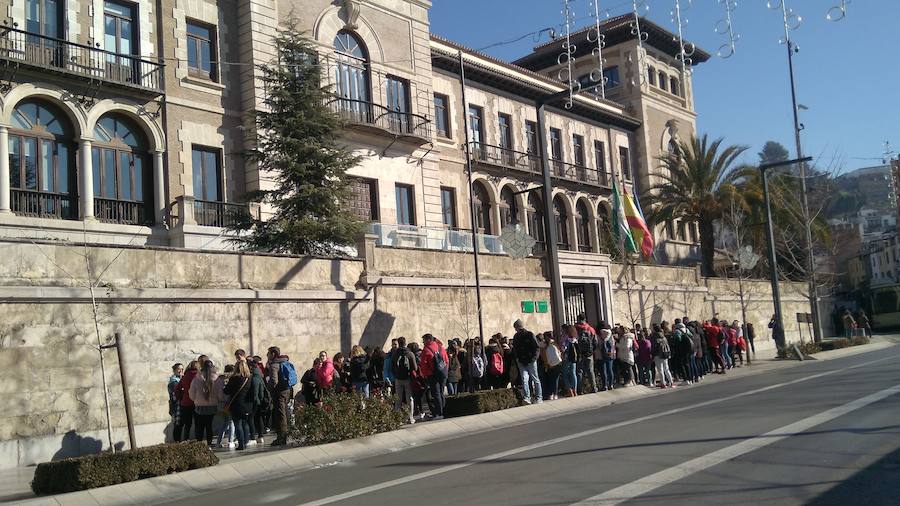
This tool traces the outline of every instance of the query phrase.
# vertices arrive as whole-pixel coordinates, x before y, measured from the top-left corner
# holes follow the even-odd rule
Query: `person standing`
[[[326,394],[334,392],[336,388],[334,379],[335,375],[334,365],[327,352],[324,350],[319,353],[319,362],[316,368],[316,379],[317,387],[320,391],[319,395],[320,399],[324,398]]]
[[[447,349],[447,353],[449,361],[448,368],[447,387],[448,395],[456,395],[458,392],[458,388],[461,377],[461,362],[459,358],[459,351],[456,342],[452,341]]]
[[[755,346],[754,342],[755,336],[755,330],[753,324],[748,322],[746,325],[746,337],[748,341],[749,347],[748,352],[747,350],[748,356],[749,361],[751,351],[755,359]]]
[[[233,448],[236,446],[235,437],[235,429],[232,417],[226,408],[229,402],[230,398],[224,391],[226,385],[235,371],[233,365],[227,364],[224,368],[222,374],[217,377],[214,386],[217,397],[217,411],[221,418],[221,428],[218,432],[218,445],[222,448]]]
[[[580,358],[578,350],[577,329],[571,325],[564,326],[565,338],[562,345],[563,357],[562,378],[564,389],[567,397],[573,397],[577,395],[578,380],[577,379],[577,365]]]
[[[360,345],[355,345],[351,348],[349,369],[350,371],[350,381],[354,392],[360,393],[365,398],[369,398],[370,394],[370,385],[365,371],[368,369],[370,360],[364,349]]]
[[[578,335],[578,347],[579,361],[577,369],[579,377],[582,378],[583,390],[587,392],[591,390],[595,393],[599,391],[594,370],[594,354],[596,350],[596,336],[590,326],[582,322],[582,326],[575,325]]]
[[[632,386],[634,383],[632,377],[632,370],[635,364],[634,355],[635,334],[631,332],[626,332],[623,326],[619,328],[621,333],[617,343],[617,349],[616,353],[621,373],[624,386]]]
[[[857,325],[857,328],[862,329],[864,337],[872,338],[872,332],[870,320],[863,309],[861,307],[857,313],[856,321]]]
[[[537,360],[540,348],[534,333],[526,329],[522,321],[518,319],[514,324],[515,334],[513,338],[513,348],[523,388],[523,399],[526,404],[538,403],[543,403],[543,393],[537,369]],[[533,396],[531,386],[532,382],[534,386]]]
[[[235,431],[237,436],[238,450],[245,450],[250,436],[249,418],[254,405],[260,403],[264,386],[260,378],[251,374],[247,361],[238,361],[235,366],[236,372],[229,380],[224,389],[225,394],[230,396],[229,404],[226,404],[226,410],[230,412],[235,424]]]
[[[673,379],[669,367],[669,360],[671,357],[671,349],[667,339],[658,325],[654,325],[652,337],[652,353],[656,368],[656,379],[661,388],[674,387]]]
[[[293,397],[293,388],[297,382],[296,370],[287,355],[282,355],[278,347],[272,346],[267,351],[267,366],[266,385],[271,395],[273,404],[273,428],[277,434],[276,438],[270,445],[279,446],[287,444],[287,438],[289,430],[289,402]]]
[[[603,390],[611,390],[615,388],[614,362],[616,357],[616,343],[609,328],[601,328],[600,333],[600,341],[597,346],[601,351],[601,362],[600,367],[603,380]]]
[[[432,334],[426,334],[422,337],[424,345],[421,354],[421,359],[419,368],[430,394],[432,403],[431,408],[432,419],[439,420],[443,418],[444,398],[444,385],[447,379],[449,370],[449,360],[446,351],[438,340]]]
[[[709,348],[711,357],[714,363],[714,373],[721,374],[725,374],[726,372],[725,363],[722,357],[720,349],[720,336],[722,333],[722,329],[718,324],[718,320],[715,319],[710,322],[705,322],[703,328],[706,333],[708,349]]]
[[[407,406],[409,418],[409,423],[414,423],[414,412],[413,393],[411,379],[411,375],[418,367],[417,361],[415,355],[408,349],[405,336],[397,339],[398,347],[392,355],[392,375],[394,378],[394,386],[396,394],[395,410],[400,411],[403,405]]]
[[[652,342],[651,344],[650,340],[643,334],[638,337],[638,351],[636,360],[637,362],[639,374],[638,383],[647,386],[651,386],[652,376],[651,371],[653,367]]]
[[[301,393],[304,403],[309,406],[318,404],[321,400],[321,390],[318,386],[317,379],[317,372],[321,363],[321,359],[317,357],[313,362],[313,364],[311,368],[304,372],[300,380],[301,388]]]
[[[550,332],[545,332],[543,336],[543,341],[541,353],[541,357],[545,368],[546,385],[542,385],[542,392],[546,399],[550,400],[554,400],[558,398],[559,382],[562,366],[562,354],[556,342],[554,341]]]
[[[190,387],[198,372],[198,363],[195,359],[188,364],[187,370],[174,388],[175,396],[179,403],[179,416],[174,429],[174,438],[176,442],[189,440],[194,417],[194,404],[189,394]]]
[[[392,364],[393,356],[397,349],[398,348],[397,339],[391,339],[391,348],[385,355],[383,367],[383,375],[386,391],[387,394],[393,393],[394,380]]]
[[[483,342],[480,337],[470,340],[467,344],[467,361],[468,367],[467,386],[469,393],[473,393],[486,387],[485,380],[485,376],[487,372],[488,361],[483,349]]]
[[[179,402],[175,395],[176,389],[184,373],[184,366],[180,363],[175,363],[172,367],[172,374],[169,378],[167,385],[167,389],[169,400],[169,413],[173,429],[173,440],[174,438],[174,427],[178,425],[179,415]]]
[[[207,359],[203,364],[201,372],[197,375],[191,383],[188,393],[194,404],[195,428],[196,441],[206,441],[208,447],[212,447],[213,433],[212,426],[214,417],[218,409],[218,399],[215,384],[217,377],[217,370],[212,361]]]

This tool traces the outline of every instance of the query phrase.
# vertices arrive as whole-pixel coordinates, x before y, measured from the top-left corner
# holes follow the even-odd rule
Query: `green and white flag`
[[[626,254],[631,253],[635,253],[638,251],[627,219],[622,196],[620,192],[616,181],[614,179],[613,184],[613,199],[612,222],[612,231],[619,249],[621,251]]]

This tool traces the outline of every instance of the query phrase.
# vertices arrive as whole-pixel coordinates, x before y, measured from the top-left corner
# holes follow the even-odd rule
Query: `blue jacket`
[[[393,350],[389,350],[386,354],[385,357],[383,369],[383,377],[385,382],[393,383],[395,378],[393,377],[392,368],[392,360]]]

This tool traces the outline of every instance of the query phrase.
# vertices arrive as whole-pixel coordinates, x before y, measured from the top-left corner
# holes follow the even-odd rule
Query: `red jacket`
[[[704,330],[706,331],[707,337],[707,341],[710,348],[718,350],[719,346],[718,337],[722,330],[720,326],[709,323],[703,325]]]
[[[318,387],[323,389],[330,388],[333,382],[334,368],[333,363],[331,359],[326,359],[325,363],[320,363],[316,370],[316,379]]]
[[[727,326],[724,330],[725,330],[727,341],[729,347],[735,347],[738,343],[737,329],[735,329]]]
[[[189,394],[190,387],[193,380],[199,373],[195,370],[187,370],[175,388],[175,395],[179,400],[179,405],[183,407],[193,407],[194,403]]]
[[[584,330],[588,332],[589,334],[593,335],[597,335],[597,333],[593,327],[589,324],[585,322],[580,322],[582,323],[577,323],[575,326],[579,331]]]
[[[432,341],[422,349],[419,366],[422,376],[428,378],[434,374],[435,360],[435,354],[440,353],[445,363],[449,364],[448,356],[445,349],[436,342]]]

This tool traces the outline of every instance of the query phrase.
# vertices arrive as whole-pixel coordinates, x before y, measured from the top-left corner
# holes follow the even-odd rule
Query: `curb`
[[[519,425],[573,413],[670,393],[670,389],[631,387],[498,411],[411,425],[399,430],[356,439],[316,446],[298,447],[243,457],[230,458],[216,466],[83,491],[24,500],[13,504],[58,506],[79,505],[112,506],[169,502],[212,491],[221,491],[223,482],[230,488],[337,464],[341,462],[382,455],[414,447],[463,437],[470,430],[490,430]],[[753,364],[731,372],[725,376],[709,376],[700,386],[763,373],[771,370],[803,365],[811,362],[756,359]],[[866,345],[816,353],[817,360],[827,361],[898,346],[893,342],[878,341]]]

